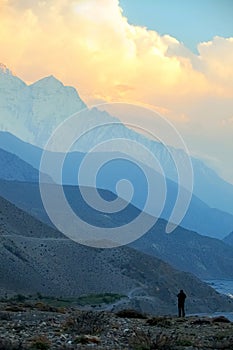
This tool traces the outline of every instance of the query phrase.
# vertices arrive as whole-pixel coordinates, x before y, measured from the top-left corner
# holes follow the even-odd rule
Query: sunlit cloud
[[[66,84],[75,86],[86,103],[90,104],[102,101],[115,101],[137,103],[150,106],[159,112],[164,111],[166,117],[175,123],[188,142],[191,133],[198,133],[200,126],[205,131],[206,143],[212,142],[217,134],[219,139],[229,136],[229,127],[233,133],[232,123],[222,122],[220,131],[218,123],[232,115],[233,77],[233,38],[214,37],[211,41],[198,44],[198,54],[193,53],[174,37],[160,34],[147,28],[129,24],[117,0],[20,0],[5,0],[0,2],[0,29],[1,61],[27,82],[32,82],[44,76],[52,74]],[[189,143],[195,152],[200,152],[197,140]],[[227,136],[223,133],[228,127]],[[210,127],[213,134],[208,133]]]

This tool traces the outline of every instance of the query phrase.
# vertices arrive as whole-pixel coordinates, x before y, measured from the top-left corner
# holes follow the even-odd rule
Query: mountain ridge
[[[71,87],[66,87],[58,80],[54,77],[43,78],[29,86],[21,80],[13,75],[7,74],[2,70],[0,77],[0,129],[10,132],[32,144],[44,146],[47,141],[56,127],[70,116],[78,112],[87,107],[79,96],[77,90]],[[98,131],[94,130],[82,140],[78,143],[80,147],[89,149],[94,145],[111,138],[121,137],[129,140],[133,140],[147,147],[157,158],[165,172],[165,176],[173,181],[177,182],[177,171],[171,155],[174,151],[182,164],[182,152],[171,148],[169,152],[164,149],[162,145],[157,142],[148,139],[144,136],[129,129],[116,118],[105,112],[101,112],[96,108],[91,109],[87,109],[88,113],[92,113],[93,118],[108,124],[108,126]],[[228,183],[222,179],[211,169],[198,159],[192,157],[192,163],[194,171],[194,194],[211,207],[233,214],[233,185]],[[85,129],[85,116],[79,115],[79,124]],[[118,126],[111,126],[111,122],[117,122]]]
[[[180,270],[192,273],[203,279],[219,279],[224,278],[233,279],[233,274],[231,267],[233,263],[233,252],[232,248],[222,241],[193,232],[179,226],[172,234],[165,234],[166,221],[160,218],[155,225],[146,234],[136,241],[130,244],[130,246],[151,256],[160,258]],[[120,227],[129,222],[139,215],[140,211],[131,205],[125,210],[115,215],[104,215],[95,210],[91,210],[82,198],[79,190],[70,186],[65,186],[64,191],[66,198],[74,211],[81,219],[92,225],[99,227]],[[34,183],[21,183],[5,181],[0,181],[0,196],[5,192],[4,197],[11,202],[15,195],[20,199],[16,204],[25,211],[36,218],[53,227],[53,225],[44,209],[39,190],[38,185]],[[100,191],[100,195],[107,200],[111,199],[112,194],[107,191]],[[95,195],[92,188],[88,188],[89,196]]]
[[[0,245],[0,260],[1,264],[0,277],[0,291],[4,294],[4,290],[12,294],[20,293],[25,294],[34,294],[39,292],[45,295],[71,297],[94,293],[109,292],[127,293],[135,288],[141,289],[139,296],[135,295],[128,305],[137,305],[137,309],[153,313],[176,313],[176,293],[181,284],[189,295],[188,307],[190,312],[194,310],[198,312],[224,310],[228,311],[233,309],[233,303],[230,298],[221,295],[192,275],[174,269],[162,261],[139,252],[131,248],[125,247],[114,249],[96,249],[79,245],[68,239],[61,239],[58,232],[54,235],[54,230],[16,208],[6,200],[0,198],[0,209],[2,217],[0,221],[1,226]],[[18,232],[6,225],[12,224],[8,216],[15,217],[16,212],[25,217],[28,230],[30,235],[24,236],[23,228],[18,226]],[[52,238],[47,240],[43,233],[47,231],[51,233]]]
[[[211,237],[224,238],[233,228],[233,216],[220,210],[210,208],[198,198],[193,195],[187,212],[180,225],[192,230]],[[96,187],[108,190],[116,194],[115,185],[119,179],[125,176],[132,181],[132,183],[135,188],[135,194],[131,200],[133,205],[142,210],[145,199],[147,184],[135,168],[131,166],[132,162],[123,162],[120,160],[108,163],[108,167],[100,169],[96,183]],[[18,155],[20,157],[37,169],[40,167],[40,162],[43,150],[24,142],[8,133],[0,132],[0,147]],[[77,174],[80,165],[86,154],[78,152],[71,152],[66,156],[63,168],[63,184],[77,185]],[[165,206],[162,212],[161,217],[167,220],[169,218],[177,196],[178,186],[172,180],[166,179],[167,193]],[[49,158],[54,161],[63,157],[62,153],[50,153]],[[104,154],[96,154],[89,155],[89,159],[93,159],[93,165],[97,158],[103,158]],[[155,183],[160,183],[160,178],[157,173],[152,173]],[[86,187],[86,177],[84,183],[79,184]],[[52,172],[49,177],[54,177]],[[8,177],[2,177],[4,180]],[[116,156],[113,154],[112,159]],[[5,192],[1,192],[3,196]],[[117,154],[118,158],[121,155]],[[150,173],[152,171],[148,168]]]

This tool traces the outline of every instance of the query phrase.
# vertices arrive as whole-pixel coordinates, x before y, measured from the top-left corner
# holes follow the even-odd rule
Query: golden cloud
[[[28,81],[32,81],[46,74],[53,74],[67,83],[81,87],[84,91],[88,91],[92,98],[96,95],[106,100],[117,100],[123,97],[127,100],[134,101],[139,101],[158,104],[161,100],[164,105],[165,100],[181,100],[186,96],[195,98],[207,93],[214,92],[229,93],[232,70],[231,66],[233,51],[233,39],[215,38],[213,42],[199,44],[200,55],[193,58],[193,54],[186,49],[184,56],[184,46],[174,38],[168,35],[162,36],[155,32],[141,27],[130,25],[124,17],[117,0],[81,0],[77,1],[57,0],[55,6],[53,1],[24,1],[9,0],[2,3],[0,41],[4,51],[1,59]],[[219,55],[224,48],[224,66],[219,59]],[[135,87],[126,91],[125,86]],[[199,69],[194,68],[194,59]]]
[[[155,31],[130,24],[124,16],[117,0],[5,0],[0,2],[0,32],[1,60],[26,81],[34,81],[44,76],[52,74],[66,84],[76,86],[81,96],[88,103],[99,101],[116,101],[134,103],[140,103],[165,112],[168,118],[184,126],[183,132],[187,132],[187,123],[194,134],[196,129],[198,134],[201,127],[207,138],[210,125],[212,129],[216,126],[215,133],[211,133],[214,138],[218,132],[219,120],[224,119],[232,113],[233,79],[233,38],[224,38],[216,37],[211,41],[199,44],[198,48],[199,54],[195,55],[176,39],[168,35],[161,36]]]

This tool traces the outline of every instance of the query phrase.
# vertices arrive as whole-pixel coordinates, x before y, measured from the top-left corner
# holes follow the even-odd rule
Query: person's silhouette
[[[178,316],[180,317],[184,317],[185,315],[185,311],[184,307],[186,296],[186,295],[183,290],[180,290],[179,294],[177,294],[178,302]]]

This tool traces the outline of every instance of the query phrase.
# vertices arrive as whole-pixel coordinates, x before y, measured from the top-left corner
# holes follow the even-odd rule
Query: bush
[[[139,330],[135,330],[129,341],[130,348],[134,349],[135,350],[149,350],[153,349],[153,341],[152,343],[150,332],[146,333],[143,331]]]
[[[31,340],[30,349],[35,350],[46,350],[50,349],[51,344],[49,340],[46,336],[40,335],[35,337]]]
[[[168,318],[164,317],[154,317],[152,318],[148,320],[147,319],[147,324],[150,324],[148,325],[152,326],[165,327],[163,328],[169,327],[173,324],[171,322]]]
[[[105,327],[106,321],[104,317],[104,314],[100,312],[85,311],[80,313],[77,317],[70,317],[65,321],[63,325],[63,329],[69,331],[67,330],[72,331],[81,335],[87,335],[85,334],[94,335],[99,334],[103,331]]]
[[[116,313],[117,316],[123,318],[131,318],[142,319],[146,319],[147,317],[146,315],[142,313],[132,309],[123,309],[125,310],[121,310],[117,312]]]

